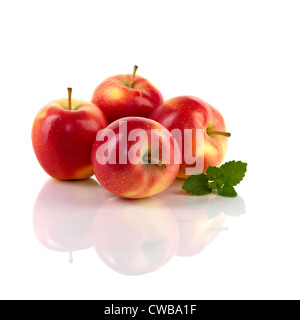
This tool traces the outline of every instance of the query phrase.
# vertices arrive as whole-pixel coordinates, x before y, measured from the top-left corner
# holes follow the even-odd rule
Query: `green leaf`
[[[233,187],[229,185],[225,185],[227,186],[222,187],[224,188],[218,189],[218,194],[222,196],[229,197],[235,197],[237,196],[237,192],[235,191],[234,187]]]
[[[202,173],[202,174],[197,175],[193,175],[188,178],[185,182],[182,188],[188,193],[195,195],[206,195],[212,193],[212,191],[208,186],[209,181],[206,175]]]
[[[204,195],[212,193],[213,190],[216,190],[219,195],[227,197],[236,197],[237,194],[234,187],[242,181],[244,177],[247,170],[247,164],[240,161],[231,161],[224,164],[220,168],[214,167],[209,167],[206,172],[206,174],[202,174],[194,175],[188,178],[183,185],[183,189],[192,194],[197,195]]]
[[[218,189],[219,187],[218,182],[216,181],[209,183],[208,187],[211,189]]]
[[[244,163],[240,161],[231,161],[224,164],[220,167],[220,170],[225,179],[224,184],[226,185],[235,186],[240,183],[243,179],[247,170],[247,163]]]
[[[209,180],[214,180],[218,179],[222,175],[222,171],[218,167],[214,167],[210,166],[207,170],[206,173]]]

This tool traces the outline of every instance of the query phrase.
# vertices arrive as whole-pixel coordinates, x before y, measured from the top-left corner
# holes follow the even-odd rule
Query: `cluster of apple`
[[[227,148],[228,138],[230,134],[226,132],[225,122],[219,111],[199,98],[188,96],[177,97],[164,102],[161,92],[147,80],[136,74],[137,66],[135,66],[133,74],[113,76],[103,81],[94,91],[91,102],[87,102],[82,100],[72,99],[72,89],[68,88],[68,98],[52,101],[40,110],[34,121],[32,132],[32,141],[34,150],[38,160],[44,170],[52,177],[58,180],[77,180],[86,179],[95,174],[100,184],[112,193],[125,198],[144,198],[161,192],[169,187],[176,178],[188,178],[187,169],[194,167],[199,158],[203,164],[203,173],[210,166],[218,166],[224,158]],[[163,163],[160,151],[157,161],[152,162],[151,139],[154,139],[153,132],[157,132],[159,143],[159,151],[163,150],[165,142],[169,144],[167,149],[170,155],[168,164]],[[126,123],[128,135],[137,129],[146,132],[147,138],[146,145],[143,150],[142,142],[123,136],[120,130],[120,122]],[[137,143],[140,148],[136,150],[136,155],[141,160],[135,163],[119,161],[124,156],[123,149],[119,147],[126,137],[126,154]],[[113,148],[116,161],[102,163],[101,156],[105,157],[105,153],[99,153],[99,147],[105,145]],[[184,135],[186,128],[192,131],[190,138],[179,141],[171,132],[178,130]],[[196,142],[196,132],[199,128],[205,132],[201,147]],[[108,137],[101,139],[98,134],[104,129],[114,133],[113,141]],[[185,152],[188,148],[192,150],[194,163],[185,161]],[[176,150],[180,150],[181,162],[176,162],[174,156]]]

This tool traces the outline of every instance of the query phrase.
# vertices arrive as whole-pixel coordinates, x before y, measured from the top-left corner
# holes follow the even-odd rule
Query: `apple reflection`
[[[62,252],[72,252],[87,249],[92,247],[92,226],[95,215],[99,206],[104,200],[103,190],[95,180],[91,179],[79,181],[57,181],[53,179],[49,179],[44,185],[37,198],[35,204],[33,218],[34,228],[36,236],[42,245],[51,250]]]
[[[161,194],[158,197],[163,200],[165,204],[173,213],[178,224],[180,233],[180,243],[176,255],[181,256],[193,256],[198,254],[204,250],[222,231],[227,230],[224,226],[226,216],[239,216],[245,213],[245,203],[241,197],[231,198],[222,197],[214,194],[203,196],[198,196],[188,195],[183,189],[182,191],[183,180],[177,179],[168,191]]]
[[[158,199],[152,198],[137,200],[128,200],[115,197],[108,200],[99,210],[95,218],[93,226],[93,244],[97,253],[104,263],[114,270],[122,274],[129,275],[139,275],[152,272],[164,266],[176,253],[179,243],[179,232],[177,223],[171,211]]]
[[[93,179],[81,181],[65,182],[49,179],[38,195],[34,209],[34,227],[37,238],[48,249],[61,252],[72,252],[93,247],[100,258],[108,267],[121,274],[128,275],[140,275],[149,273],[159,269],[171,260],[175,255],[185,257],[193,256],[202,252],[222,231],[226,230],[224,223],[227,216],[238,216],[245,213],[245,204],[242,198],[226,198],[213,194],[205,196],[196,196],[188,195],[182,188],[183,180],[176,180],[169,189],[158,195],[146,199],[136,200],[123,199],[112,195],[105,190]]]

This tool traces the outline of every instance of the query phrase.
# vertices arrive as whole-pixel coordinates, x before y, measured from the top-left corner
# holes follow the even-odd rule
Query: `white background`
[[[253,0],[249,1],[176,1],[89,1],[34,1],[0,1],[1,58],[0,62],[1,140],[0,299],[283,299],[300,299],[299,258],[300,231],[299,200],[299,164],[300,66],[300,1]],[[175,257],[161,269],[144,276],[130,277],[116,273],[99,260],[93,249],[76,253],[74,265],[68,265],[68,255],[44,249],[35,237],[32,220],[35,199],[48,177],[39,166],[31,147],[30,132],[35,113],[48,101],[66,96],[66,86],[73,86],[74,97],[89,100],[96,85],[106,77],[131,71],[134,64],[139,64],[138,73],[152,81],[162,92],[165,99],[186,94],[197,96],[209,102],[221,111],[232,135],[226,160],[241,160],[248,163],[247,177],[237,189],[246,204],[247,213],[237,218],[228,217],[224,224],[230,231],[223,232],[199,255],[187,258]]]

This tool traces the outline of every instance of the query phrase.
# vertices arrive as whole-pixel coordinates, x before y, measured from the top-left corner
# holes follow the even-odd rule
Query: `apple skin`
[[[92,246],[92,226],[95,214],[100,205],[106,201],[106,192],[95,180],[91,179],[75,181],[57,181],[50,178],[45,184],[39,193],[35,203],[33,215],[33,223],[36,236],[40,243],[49,250],[60,252],[71,252],[88,249]]]
[[[40,164],[47,174],[58,180],[73,180],[86,179],[94,175],[91,163],[91,151],[98,131],[108,125],[107,120],[101,110],[91,103],[80,100],[72,99],[72,110],[68,110],[68,99],[61,99],[56,101],[52,101],[39,111],[34,121],[32,129],[32,144],[37,158]]]
[[[170,99],[153,111],[149,118],[160,123],[171,132],[174,129],[180,129],[183,136],[184,129],[193,129],[193,138],[191,142],[192,146],[193,154],[202,161],[204,160],[204,168],[203,172],[205,172],[209,166],[219,166],[223,160],[227,151],[228,141],[228,137],[220,135],[208,135],[206,130],[226,132],[226,128],[224,120],[219,111],[204,101],[198,98],[190,96],[182,96]],[[205,129],[204,144],[204,155],[197,152],[196,147],[195,135],[196,129]],[[194,167],[196,165],[188,165],[184,160],[183,154],[185,146],[183,141],[182,156],[182,164],[179,171],[178,178],[188,179],[185,169]]]
[[[177,176],[180,164],[175,163],[174,152],[180,153],[179,146],[174,138],[161,124],[149,119],[137,117],[128,117],[114,122],[107,127],[103,132],[107,129],[112,130],[116,136],[116,143],[112,144],[111,148],[115,149],[116,155],[116,164],[113,164],[112,160],[108,159],[110,163],[100,164],[97,158],[97,150],[105,142],[100,140],[102,133],[99,133],[93,147],[92,154],[92,163],[96,177],[100,184],[106,189],[112,193],[121,197],[135,199],[149,197],[159,193],[168,188],[173,182]],[[146,149],[139,153],[139,164],[131,164],[128,157],[129,149],[137,142],[128,141],[128,134],[135,129],[143,129],[147,134],[148,146],[151,146],[151,129],[165,130],[165,133],[159,145],[160,151],[160,161],[162,160],[161,155],[161,150],[164,143],[170,141],[170,162],[164,169],[156,164],[147,164],[141,163]],[[127,148],[120,144],[119,126],[121,121],[127,123]],[[119,164],[120,153],[127,152],[127,164]]]
[[[109,123],[111,123],[121,118],[133,116],[149,118],[148,117],[154,109],[163,103],[163,97],[159,90],[155,87],[146,79],[140,76],[136,75],[134,79],[133,88],[130,88],[130,84],[132,75],[128,74],[123,75],[119,75],[108,78],[98,85],[98,86],[94,91],[91,101],[101,109],[106,116]]]
[[[179,230],[175,219],[169,208],[165,206],[162,202],[154,197],[132,201],[127,199],[123,199],[116,197],[112,197],[100,207],[94,219],[92,235],[93,245],[98,255],[104,263],[112,269],[119,273],[132,276],[140,275],[149,273],[159,269],[167,263],[176,253],[179,242]]]

